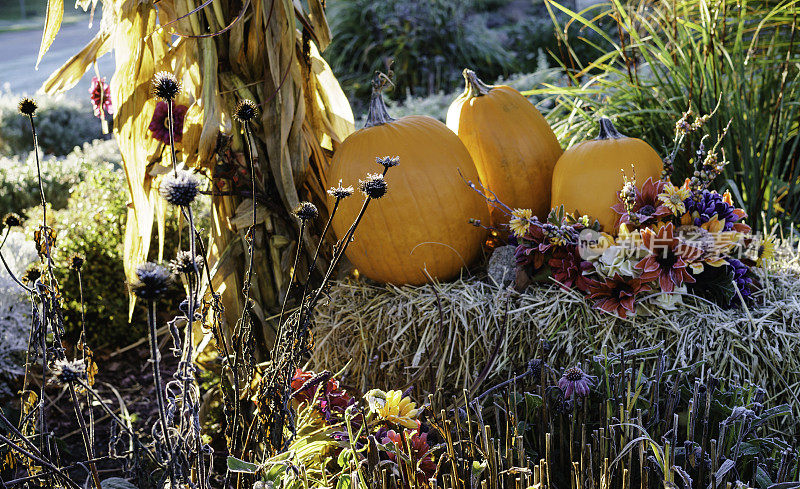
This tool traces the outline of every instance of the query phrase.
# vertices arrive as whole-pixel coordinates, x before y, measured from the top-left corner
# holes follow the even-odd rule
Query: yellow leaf
[[[48,0],[45,24],[42,39],[36,64],[37,69],[43,56],[48,50],[55,38],[60,28],[63,17],[64,9],[63,0]]]
[[[111,37],[109,33],[101,30],[80,52],[72,57],[45,81],[42,88],[45,93],[53,95],[68,90],[76,85],[96,60],[109,52],[112,46]]]

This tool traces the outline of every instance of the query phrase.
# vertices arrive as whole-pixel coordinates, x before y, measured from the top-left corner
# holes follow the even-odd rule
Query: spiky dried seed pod
[[[328,190],[327,193],[332,196],[338,199],[342,199],[348,197],[353,194],[354,190],[352,186],[344,187],[340,179],[338,187],[333,187]]]
[[[376,163],[382,166],[387,169],[398,165],[400,161],[399,156],[387,156],[382,158],[380,157],[376,157]]]
[[[245,123],[249,122],[255,118],[257,114],[258,107],[253,101],[248,99],[243,99],[237,106],[234,112],[233,117],[240,122]]]
[[[154,96],[165,101],[170,101],[175,99],[181,88],[180,83],[174,74],[164,71],[154,74],[152,87]]]
[[[383,175],[379,174],[367,174],[366,180],[359,180],[359,188],[364,194],[370,198],[375,199],[381,198],[386,194],[388,187]]]
[[[28,284],[34,284],[42,275],[41,271],[35,266],[31,266],[31,267],[27,269],[21,278],[22,282]]]
[[[159,191],[162,197],[169,203],[176,206],[186,206],[192,203],[199,191],[199,181],[190,171],[180,170],[175,173],[169,173],[162,181],[160,185]]]
[[[292,213],[302,221],[313,220],[318,216],[318,209],[313,203],[309,202],[301,202],[298,206]]]
[[[63,385],[86,378],[86,367],[84,362],[78,360],[72,361],[64,359],[55,361],[51,367],[51,372],[53,376],[52,382]]]
[[[78,254],[73,254],[70,259],[70,268],[75,271],[80,271],[85,261],[84,257]]]
[[[9,213],[4,217],[3,222],[5,226],[10,228],[20,226],[22,225],[22,218],[18,215],[13,213]]]
[[[199,271],[202,267],[205,259],[200,255],[195,255],[193,259],[190,251],[180,251],[176,256],[176,258],[170,261],[170,268],[174,274],[191,274],[195,272],[195,270]]]
[[[23,97],[18,104],[18,108],[19,112],[23,115],[30,116],[34,115],[38,107],[37,103],[32,99],[27,97]]]
[[[131,291],[139,298],[147,300],[155,300],[166,292],[171,282],[171,276],[168,270],[161,266],[151,262],[146,262],[138,266],[136,270],[136,280],[130,284]]]

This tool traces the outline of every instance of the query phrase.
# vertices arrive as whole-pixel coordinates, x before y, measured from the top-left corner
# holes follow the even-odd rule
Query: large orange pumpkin
[[[482,183],[492,191],[505,204],[513,208],[529,208],[538,218],[545,219],[550,209],[551,187],[553,169],[562,152],[560,145],[550,126],[534,105],[516,90],[507,86],[489,86],[482,82],[472,70],[465,69],[463,73],[466,81],[466,90],[450,106],[447,116],[447,124],[460,138],[471,154]],[[497,226],[509,220],[499,209],[492,209],[492,223]]]
[[[478,182],[478,175],[469,153],[456,135],[440,122],[428,116],[408,116],[395,120],[390,117],[378,86],[372,94],[367,123],[364,128],[350,135],[336,151],[328,177],[329,183],[355,184],[368,173],[376,173],[384,168],[376,164],[376,157],[399,156],[400,163],[386,174],[388,189],[386,196],[371,202],[346,252],[348,258],[362,274],[371,279],[386,283],[419,285],[429,281],[423,270],[436,280],[449,280],[480,254],[486,234],[484,229],[470,225],[469,218],[488,221],[488,208],[484,199],[466,185],[459,175],[459,169],[466,179]],[[339,238],[344,236],[360,209],[363,199],[355,195],[342,201],[332,223],[333,230]]]
[[[635,175],[637,182],[643,182],[650,177],[657,181],[661,176],[663,165],[662,159],[650,145],[640,139],[627,137],[618,132],[610,120],[601,117],[599,134],[596,139],[582,142],[566,150],[558,161],[553,174],[552,193],[552,207],[564,205],[566,211],[586,214],[598,220],[606,232],[615,233],[617,214],[610,208],[619,201],[617,197],[623,183],[623,172],[631,177]]]

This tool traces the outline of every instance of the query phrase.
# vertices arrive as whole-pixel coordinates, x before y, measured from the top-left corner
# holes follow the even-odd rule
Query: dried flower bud
[[[147,300],[154,300],[161,296],[168,288],[170,284],[170,273],[163,267],[151,262],[147,262],[139,265],[136,270],[136,280],[130,284],[131,291],[139,298]]]
[[[4,217],[3,222],[5,226],[10,228],[20,226],[22,225],[22,218],[18,215],[13,213],[9,213]]]
[[[84,257],[78,254],[73,254],[70,259],[70,267],[71,269],[76,271],[80,271],[85,261]]]
[[[84,362],[78,360],[72,361],[64,360],[56,360],[51,367],[51,372],[53,376],[53,382],[62,385],[67,384],[86,378],[86,367]]]
[[[42,274],[40,270],[35,266],[30,266],[32,267],[28,268],[21,278],[22,282],[28,284],[33,284],[41,278]]]
[[[380,157],[376,157],[376,163],[383,166],[387,169],[398,165],[400,161],[399,156],[387,156],[382,158]]]
[[[166,71],[157,72],[153,79],[153,93],[156,97],[165,101],[170,101],[175,99],[181,88],[180,84],[175,75]]]
[[[234,113],[233,117],[237,120],[243,123],[246,123],[252,120],[256,117],[258,107],[253,101],[248,99],[243,99],[237,106]]]
[[[332,196],[338,199],[342,199],[348,197],[353,194],[354,190],[352,186],[344,187],[340,179],[338,187],[333,187],[328,190],[327,193]]]
[[[33,99],[27,97],[23,97],[19,102],[18,107],[19,112],[23,115],[30,116],[34,116],[36,111],[38,107],[36,103]]]
[[[184,170],[180,170],[176,173],[169,173],[162,181],[160,185],[159,191],[162,197],[169,203],[176,206],[187,206],[193,202],[199,190],[199,182],[192,173]]]
[[[381,198],[386,194],[388,186],[385,180],[381,174],[367,174],[366,180],[359,180],[359,188],[364,194],[370,198],[375,199]]]
[[[175,259],[171,260],[169,264],[170,268],[174,274],[193,274],[196,270],[199,271],[202,267],[205,259],[199,255],[195,255],[193,259],[191,252],[187,251],[179,251]]]
[[[301,202],[298,207],[294,210],[293,214],[298,217],[301,221],[314,220],[318,215],[318,209],[313,203],[309,202]]]

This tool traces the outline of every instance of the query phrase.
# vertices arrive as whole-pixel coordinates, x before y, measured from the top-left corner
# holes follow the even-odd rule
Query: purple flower
[[[149,125],[149,130],[151,131],[154,138],[166,144],[170,144],[168,125],[169,125],[168,116],[168,109],[167,102],[161,101],[156,104],[153,116]],[[174,140],[176,143],[181,142],[184,120],[188,107],[184,105],[175,105],[173,110],[174,126]]]
[[[691,215],[693,219],[693,224],[698,227],[707,222],[715,215],[719,221],[725,221],[724,231],[729,231],[733,229],[738,231],[745,232],[749,231],[749,228],[745,229],[736,223],[745,217],[744,212],[730,204],[723,196],[714,191],[702,190],[697,201],[693,196],[684,201],[687,214]]]
[[[564,392],[564,398],[569,399],[573,397],[573,392],[577,398],[586,397],[589,393],[594,384],[593,378],[587,374],[578,366],[574,366],[565,370],[565,371],[558,383],[558,387]]]
[[[742,298],[746,300],[749,299],[752,293],[750,287],[753,281],[752,278],[748,277],[749,268],[744,263],[737,259],[733,258],[727,258],[729,266],[733,269],[734,275],[734,281],[736,286],[741,294]],[[731,301],[730,306],[737,306],[741,304],[741,301],[738,294],[735,294]]]
[[[91,86],[89,90],[91,103],[93,108],[94,115],[99,118],[104,118],[106,113],[113,115],[114,111],[111,101],[110,87],[105,77],[99,78],[95,76],[92,79]]]

